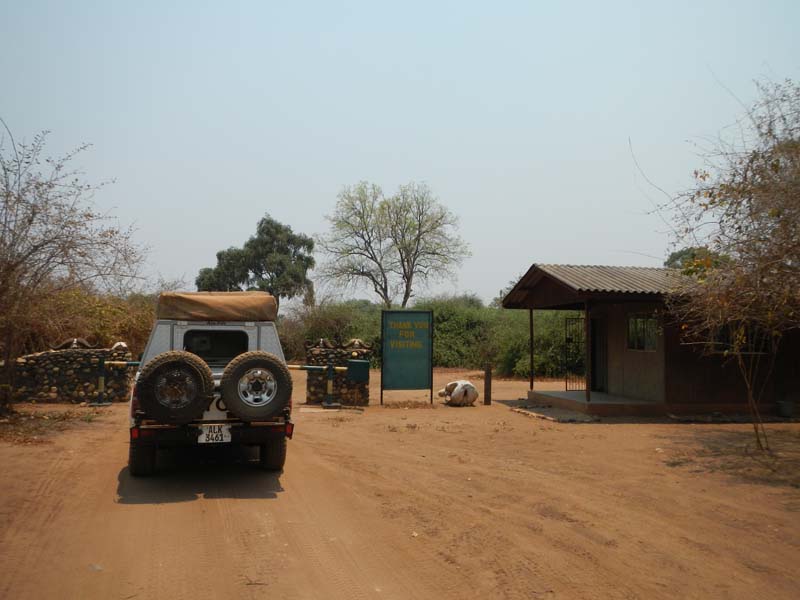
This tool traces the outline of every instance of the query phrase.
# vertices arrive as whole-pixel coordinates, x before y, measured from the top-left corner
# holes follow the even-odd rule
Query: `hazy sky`
[[[755,95],[754,79],[800,78],[800,2],[429,2],[44,2],[4,0],[0,9],[0,115],[19,139],[49,128],[51,153],[58,154],[84,141],[94,145],[79,161],[91,180],[116,179],[96,197],[97,205],[138,228],[137,239],[151,247],[150,272],[192,283],[199,268],[214,265],[216,250],[243,243],[265,212],[305,234],[323,233],[341,187],[364,179],[380,184],[388,194],[410,180],[426,181],[442,202],[456,212],[472,251],[450,292],[475,292],[487,301],[533,262],[659,266],[668,252],[668,230],[651,208],[661,198],[639,175],[628,142],[646,175],[670,194],[691,185],[691,171],[700,164],[696,145],[730,124]]]

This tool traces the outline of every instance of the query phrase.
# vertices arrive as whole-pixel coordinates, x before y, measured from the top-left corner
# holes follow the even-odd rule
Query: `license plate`
[[[224,424],[209,424],[200,426],[200,433],[198,437],[198,443],[220,443],[231,442],[231,426]]]

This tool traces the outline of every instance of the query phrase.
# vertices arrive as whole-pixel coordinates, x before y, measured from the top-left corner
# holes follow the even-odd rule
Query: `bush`
[[[24,333],[21,337],[24,352],[30,353],[44,350],[69,338],[80,337],[100,347],[108,347],[118,341],[125,341],[134,357],[143,351],[155,318],[155,309],[157,294],[134,294],[124,297],[101,293],[86,286],[61,291],[57,290],[42,296],[28,309],[27,322],[17,324]]]
[[[413,308],[417,310],[432,310],[434,322],[433,362],[435,367],[482,368],[488,363],[493,364],[498,375],[528,378],[529,371],[529,327],[527,311],[502,309],[495,306],[486,307],[475,295],[430,297],[418,300]],[[291,361],[304,362],[306,340],[315,341],[322,338],[345,342],[352,338],[359,338],[375,346],[372,366],[380,366],[380,331],[382,306],[365,300],[352,300],[343,302],[329,302],[316,306],[300,306],[287,316],[280,319],[279,326],[284,352]],[[541,377],[558,377],[563,375],[564,338],[564,318],[578,314],[573,311],[537,311],[534,316],[535,338],[535,373]]]
[[[495,347],[495,362],[497,374],[503,376],[529,377],[530,366],[529,318],[527,311],[498,309],[499,313],[491,336]],[[534,369],[537,376],[553,378],[563,376],[564,344],[565,340],[564,323],[566,318],[577,315],[577,311],[551,311],[539,310],[534,313]]]
[[[434,366],[449,367],[476,368],[483,366],[488,358],[486,348],[489,339],[494,310],[484,307],[480,299],[471,295],[449,297],[444,296],[416,301],[414,308],[418,310],[432,310],[434,327],[433,360]]]
[[[366,343],[374,345],[377,354],[380,343],[381,307],[366,300],[351,300],[342,302],[328,302],[315,306],[299,306],[286,317],[281,317],[278,323],[282,345],[288,360],[299,362],[305,362],[305,341],[317,342],[322,337],[336,342],[346,342],[354,338],[362,339]]]

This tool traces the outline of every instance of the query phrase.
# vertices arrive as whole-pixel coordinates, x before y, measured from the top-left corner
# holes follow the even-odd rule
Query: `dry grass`
[[[406,401],[385,402],[382,408],[399,409],[434,409],[437,407],[436,403],[432,404],[428,401],[424,401],[404,400]]]
[[[59,432],[82,423],[90,423],[105,412],[103,408],[79,407],[67,409],[36,405],[16,405],[14,411],[0,420],[0,440],[15,444],[43,444],[50,443],[49,437],[54,433]]]

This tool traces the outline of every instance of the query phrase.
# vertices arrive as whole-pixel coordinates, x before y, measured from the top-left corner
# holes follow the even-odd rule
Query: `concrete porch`
[[[562,408],[600,417],[625,416],[643,417],[664,416],[668,414],[683,415],[692,415],[718,413],[730,415],[745,415],[749,413],[748,405],[741,403],[702,403],[690,404],[660,403],[599,392],[591,391],[591,401],[587,404],[585,391],[542,390],[536,389],[528,392],[528,401],[532,404],[542,404]],[[776,406],[769,403],[758,404],[759,413],[763,416],[775,414]]]
[[[668,412],[666,404],[641,400],[599,392],[591,392],[591,401],[587,403],[585,391],[532,390],[528,392],[528,400],[532,403],[544,404],[598,416],[659,416],[664,415]]]

